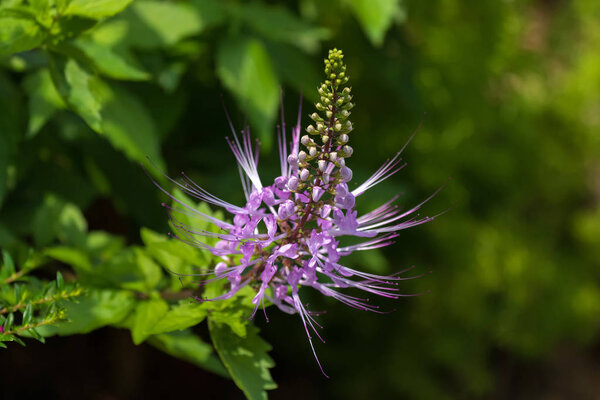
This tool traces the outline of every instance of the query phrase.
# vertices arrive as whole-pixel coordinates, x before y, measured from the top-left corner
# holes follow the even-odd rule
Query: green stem
[[[30,303],[19,303],[15,305],[6,307],[0,309],[0,315],[14,312],[19,310],[25,307],[29,304],[36,305],[44,304],[60,300],[64,300],[81,295],[83,291],[79,288],[70,292],[62,293],[58,295],[50,297],[39,299]]]

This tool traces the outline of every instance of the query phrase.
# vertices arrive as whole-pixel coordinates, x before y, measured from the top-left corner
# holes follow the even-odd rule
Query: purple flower
[[[253,317],[261,305],[265,309],[265,300],[275,305],[284,312],[300,316],[319,367],[323,370],[314,350],[311,331],[319,337],[315,315],[301,300],[301,287],[310,287],[351,307],[361,310],[380,312],[377,306],[370,304],[368,299],[344,294],[341,289],[354,288],[379,296],[396,299],[402,296],[398,291],[398,281],[415,277],[400,277],[407,270],[388,276],[381,276],[356,270],[339,263],[342,257],[355,252],[390,246],[400,230],[430,221],[435,217],[420,217],[416,213],[425,202],[403,212],[394,204],[396,197],[362,216],[356,215],[355,202],[364,192],[403,169],[399,153],[353,190],[347,186],[354,174],[345,164],[355,151],[347,144],[352,126],[347,119],[353,106],[349,88],[342,86],[348,81],[341,51],[333,50],[325,61],[325,68],[328,79],[319,89],[321,100],[315,107],[325,113],[325,118],[314,112],[311,116],[317,126],[310,125],[306,130],[314,139],[306,135],[300,139],[300,112],[289,143],[286,138],[286,126],[282,123],[278,136],[281,172],[272,185],[264,185],[258,173],[258,145],[254,147],[247,127],[238,135],[232,127],[232,139],[227,139],[241,172],[242,185],[247,202],[244,206],[236,206],[210,194],[183,175],[184,183],[173,182],[190,196],[228,211],[234,224],[205,214],[171,196],[178,205],[169,209],[171,221],[180,240],[210,251],[221,260],[209,271],[218,279],[227,278],[227,293],[209,301],[230,298],[243,287],[250,285],[255,291]],[[177,220],[174,209],[216,225],[222,231],[218,234],[195,230]],[[365,239],[357,244],[341,246],[338,239],[342,236],[353,236]],[[214,247],[205,243],[204,237],[218,238],[219,242]],[[306,149],[300,150],[301,143]]]

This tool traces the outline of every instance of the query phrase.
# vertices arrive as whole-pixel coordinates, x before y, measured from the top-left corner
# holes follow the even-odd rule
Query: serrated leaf
[[[170,308],[167,313],[163,315],[161,319],[149,330],[153,334],[158,334],[181,330],[194,326],[201,322],[207,316],[207,309],[198,303],[187,300]]]
[[[148,338],[147,342],[153,346],[173,356],[190,362],[202,368],[224,377],[229,377],[229,374],[219,359],[214,353],[212,346],[206,343],[201,339],[189,330],[157,335]]]
[[[40,332],[43,336],[60,335],[66,335],[86,333],[99,328],[103,326],[115,324],[121,321],[128,315],[135,305],[135,298],[132,292],[119,290],[107,289],[87,289],[84,295],[79,297],[77,302],[69,302],[64,305],[65,311],[68,321],[57,324],[56,326],[39,328]]]
[[[329,38],[330,34],[327,28],[312,25],[299,17],[293,14],[286,7],[268,5],[256,2],[249,2],[233,8],[232,11],[248,25],[263,36],[275,41],[286,42],[299,47],[305,51],[310,52],[318,50],[320,41]]]
[[[222,41],[219,46],[217,56],[217,74],[223,83],[234,95],[241,110],[248,113],[251,127],[255,128],[265,147],[269,148],[272,141],[272,128],[278,107],[279,95],[279,84],[270,60],[269,56],[261,42],[255,39],[249,39],[238,37]]]
[[[105,18],[117,14],[125,9],[133,0],[71,0],[62,15],[74,15],[88,18],[97,19]]]
[[[79,39],[73,43],[78,48],[93,62],[95,67],[102,73],[107,76],[115,79],[130,80],[146,80],[150,78],[150,74],[133,65],[126,59],[109,47],[92,40],[86,39]]]
[[[82,284],[100,287],[110,288],[115,287],[143,292],[149,292],[150,281],[156,281],[152,271],[148,271],[144,268],[157,269],[160,273],[160,268],[156,265],[148,267],[144,262],[142,266],[139,261],[139,248],[132,246],[123,249],[117,252],[107,259],[93,266],[91,272],[79,271]]]
[[[145,301],[138,303],[135,310],[135,314],[133,318],[131,330],[133,342],[137,345],[143,342],[146,338],[152,334],[153,327],[158,323],[169,310],[169,306],[164,300],[156,299]]]
[[[29,118],[27,134],[28,137],[34,137],[45,124],[59,110],[65,108],[65,104],[60,95],[56,90],[51,78],[49,70],[44,68],[39,70],[34,73],[27,76],[24,81],[24,87],[28,95]]]
[[[57,90],[61,95],[67,104],[78,114],[82,117],[91,128],[98,132],[102,132],[102,118],[100,112],[102,108],[102,103],[98,97],[96,86],[99,82],[96,78],[74,60],[54,53],[49,53],[49,65],[52,79]]]
[[[358,20],[363,30],[372,43],[376,46],[380,46],[383,42],[385,34],[392,24],[395,19],[400,19],[403,15],[400,7],[399,0],[346,0],[350,6],[354,14]]]
[[[208,265],[209,259],[206,258],[201,251],[178,240],[170,239],[164,235],[160,235],[146,228],[142,228],[141,235],[143,241],[146,247],[146,251],[165,268],[171,278],[171,286],[172,290],[177,290],[190,283],[195,279],[191,274],[198,273],[200,267]]]
[[[38,46],[43,42],[45,35],[37,24],[33,20],[8,17],[0,17],[0,55],[6,55],[20,52],[32,49]]]
[[[220,357],[236,384],[250,400],[267,400],[266,390],[271,390],[277,387],[270,374],[269,369],[274,366],[274,362],[267,353],[271,349],[270,345],[258,336],[258,329],[250,324],[246,338],[242,338],[232,332],[229,326],[217,323],[209,318],[209,328],[211,338]]]

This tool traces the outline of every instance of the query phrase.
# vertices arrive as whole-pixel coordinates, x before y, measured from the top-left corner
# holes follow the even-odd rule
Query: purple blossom
[[[207,250],[221,259],[209,272],[216,276],[208,281],[227,278],[227,293],[208,301],[230,298],[248,284],[256,291],[253,314],[268,301],[287,313],[299,315],[309,339],[310,345],[320,367],[323,371],[313,346],[312,333],[319,337],[315,315],[301,300],[301,287],[310,287],[349,306],[360,310],[381,312],[377,306],[369,303],[369,299],[345,294],[341,289],[353,288],[394,300],[403,296],[397,289],[398,281],[415,278],[400,276],[410,269],[388,276],[377,275],[356,270],[339,263],[342,257],[354,252],[375,249],[390,245],[401,230],[430,221],[435,217],[420,217],[417,212],[425,202],[403,212],[394,203],[397,196],[361,217],[356,214],[355,201],[366,191],[402,169],[400,154],[403,149],[364,182],[351,191],[348,186],[354,174],[345,164],[355,151],[347,144],[352,126],[347,119],[353,106],[349,88],[341,88],[347,82],[341,52],[333,51],[326,62],[327,76],[336,75],[336,79],[327,80],[319,89],[321,100],[316,109],[327,112],[328,119],[312,113],[316,126],[310,125],[306,130],[315,140],[306,135],[301,138],[300,110],[297,122],[291,132],[291,142],[287,141],[285,123],[278,130],[278,138],[281,172],[271,185],[264,185],[258,173],[258,145],[254,146],[247,126],[238,136],[232,125],[232,138],[227,140],[237,162],[247,203],[243,206],[236,206],[210,194],[183,175],[183,183],[172,181],[190,196],[226,210],[234,224],[202,213],[171,196],[177,205],[172,208],[167,206],[176,237],[185,242]],[[196,230],[180,222],[173,211],[183,212],[214,224],[222,230],[218,234]],[[352,236],[365,239],[357,244],[341,246],[339,238],[343,236]],[[219,238],[215,246],[206,245],[204,237]],[[301,143],[306,150],[300,150]]]

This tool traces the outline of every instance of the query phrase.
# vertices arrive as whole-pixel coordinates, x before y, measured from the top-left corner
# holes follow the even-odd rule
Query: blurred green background
[[[174,176],[185,169],[203,188],[236,204],[243,199],[236,166],[223,137],[229,134],[220,95],[239,129],[246,120],[263,144],[261,171],[264,177],[275,177],[278,160],[274,139],[282,88],[287,124],[296,120],[299,93],[304,95],[302,117],[306,127],[328,47],[343,48],[357,106],[351,116],[356,128],[350,137],[356,154],[350,159],[357,185],[403,145],[421,121],[423,126],[404,154],[409,167],[371,191],[357,206],[364,212],[399,192],[402,206],[415,205],[451,178],[449,185],[424,208],[429,215],[451,208],[432,223],[403,232],[393,247],[349,260],[357,267],[388,274],[416,264],[418,271],[434,273],[402,284],[404,293],[431,292],[422,296],[381,303],[396,312],[386,315],[366,314],[316,296],[309,297],[313,308],[328,310],[321,318],[327,343],[316,348],[332,380],[321,377],[298,319],[272,310],[270,324],[257,317],[264,338],[274,346],[271,354],[278,365],[271,371],[280,388],[270,393],[272,398],[383,399],[587,399],[600,398],[600,343],[597,336],[600,317],[600,2],[595,0],[481,1],[352,0],[324,1],[136,1],[119,13],[79,15],[61,27],[73,47],[70,52],[47,53],[29,26],[29,50],[15,54],[7,38],[14,28],[0,25],[0,152],[0,247],[14,249],[26,242],[40,248],[48,244],[36,212],[52,197],[72,203],[84,213],[89,229],[121,234],[128,244],[140,243],[140,226],[164,232],[169,230],[159,194],[139,165],[147,156]],[[104,329],[90,337],[50,339],[49,344],[10,348],[11,366],[2,362],[3,384],[23,385],[42,374],[60,380],[82,367],[102,377],[102,385],[83,375],[71,384],[74,390],[97,384],[97,398],[135,398],[136,389],[146,388],[146,399],[160,394],[157,381],[168,382],[170,393],[213,393],[212,398],[240,396],[231,383],[182,362],[158,357],[150,347],[136,348],[115,329]],[[51,71],[74,57],[89,61],[79,76],[89,80],[94,98],[85,92],[71,93],[78,100],[66,105],[52,84]],[[92,369],[100,347],[120,356],[104,360],[102,370]],[[55,359],[66,350],[72,367],[52,370]],[[62,396],[48,378],[47,398]],[[129,365],[118,379],[102,373],[122,370],[121,362]],[[160,377],[148,364],[159,363]],[[3,7],[21,2],[4,0]]]

